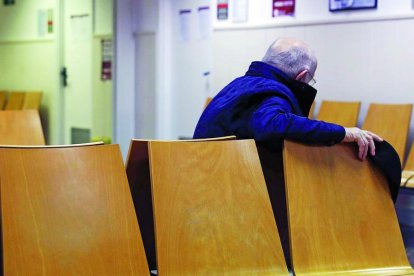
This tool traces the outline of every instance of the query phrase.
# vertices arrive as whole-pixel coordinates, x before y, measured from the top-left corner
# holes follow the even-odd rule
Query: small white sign
[[[232,19],[233,22],[247,22],[248,18],[248,0],[233,0]]]

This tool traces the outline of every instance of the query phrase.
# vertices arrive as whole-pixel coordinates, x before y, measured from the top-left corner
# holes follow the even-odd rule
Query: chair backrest
[[[148,268],[121,155],[118,145],[87,146],[30,148],[0,148],[1,201],[3,257],[4,274],[41,275],[149,275]]]
[[[0,91],[0,110],[3,110],[4,107],[6,102],[7,92],[5,91]]]
[[[29,109],[39,110],[41,105],[42,93],[43,92],[27,92],[25,95],[23,102],[22,109],[25,110],[31,110]]]
[[[308,116],[309,119],[311,119],[315,116],[313,116],[315,107],[315,103],[316,105],[315,101],[314,101],[311,106]]]
[[[390,143],[394,147],[398,154],[402,163],[403,163],[407,140],[412,110],[412,104],[370,104],[365,120],[362,126],[363,129],[369,130],[379,135]]]
[[[151,270],[156,270],[156,251],[154,227],[150,174],[148,147],[148,143],[152,140],[132,139],[130,145],[126,165],[126,170],[133,200],[141,232],[149,266]],[[223,137],[207,139],[187,140],[178,140],[174,142],[196,142],[211,141],[234,140],[236,136],[230,136],[226,137]]]
[[[408,187],[414,188],[414,142],[412,145],[403,170],[402,173],[401,185]]]
[[[0,145],[44,145],[45,141],[42,128],[38,111],[34,110],[12,110],[8,111],[0,111]]]
[[[25,92],[10,92],[9,95],[5,108],[5,110],[21,110],[22,108],[25,95]]]
[[[357,124],[360,108],[361,102],[351,102],[329,101],[322,101],[318,114],[316,117],[316,119],[341,125],[345,127],[355,127]]]
[[[231,274],[262,274],[289,275],[287,269],[273,213],[254,140],[239,140],[241,141],[187,142],[149,142],[148,147],[149,151],[157,252],[158,271],[160,275],[193,275],[210,274],[214,275]]]
[[[212,97],[208,97],[205,102],[204,105],[204,109],[208,106],[212,99]]]
[[[289,228],[294,275],[344,275],[348,273],[359,275],[370,273],[377,275],[403,275],[414,272],[407,259],[394,207],[385,177],[369,162],[361,162],[356,158],[354,146],[349,144],[339,144],[331,147],[315,146],[308,146],[286,140],[284,148],[285,181],[288,203]]]

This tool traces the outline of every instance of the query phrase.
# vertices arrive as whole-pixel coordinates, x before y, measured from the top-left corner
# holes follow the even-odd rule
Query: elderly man
[[[287,263],[290,267],[289,244],[283,171],[283,163],[281,151],[284,139],[292,140],[310,144],[331,145],[342,142],[356,142],[359,148],[358,156],[361,160],[365,159],[368,153],[375,156],[375,146],[374,141],[383,141],[380,137],[373,133],[356,128],[345,128],[340,125],[306,118],[316,95],[316,91],[311,85],[315,82],[313,77],[317,66],[317,60],[313,53],[304,42],[294,39],[283,38],[275,41],[269,48],[261,62],[256,61],[251,64],[245,75],[234,80],[215,96],[203,113],[198,123],[193,138],[207,138],[234,135],[238,138],[252,138],[256,141],[265,178]]]
[[[207,138],[234,135],[238,138],[254,138],[257,144],[275,150],[280,151],[284,139],[313,144],[332,145],[341,142],[357,142],[359,149],[358,156],[361,160],[365,159],[368,153],[375,156],[375,146],[374,141],[383,141],[380,137],[371,132],[362,130],[358,128],[347,128],[334,124],[307,118],[311,105],[316,95],[316,91],[311,85],[316,82],[313,77],[317,66],[317,60],[310,48],[303,42],[296,39],[285,38],[277,40],[270,46],[261,62],[254,61],[245,75],[234,80],[215,96],[200,118],[194,134],[194,138]]]

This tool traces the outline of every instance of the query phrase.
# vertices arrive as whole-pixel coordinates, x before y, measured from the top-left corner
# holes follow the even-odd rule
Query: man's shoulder
[[[247,75],[235,79],[225,87],[221,90],[219,94],[222,93],[236,92],[238,94],[251,94],[262,93],[266,92],[267,93],[271,92],[275,93],[275,95],[280,93],[285,94],[292,94],[291,90],[285,85],[277,80],[266,78],[259,76],[251,76]]]

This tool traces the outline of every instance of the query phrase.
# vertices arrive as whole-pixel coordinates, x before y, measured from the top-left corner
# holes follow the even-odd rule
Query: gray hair
[[[317,60],[313,53],[306,44],[302,43],[298,43],[291,39],[279,39],[274,42],[268,49],[262,61],[277,68],[289,76],[289,77],[294,79],[301,71],[306,70],[311,74],[310,78],[313,76],[316,70]]]

